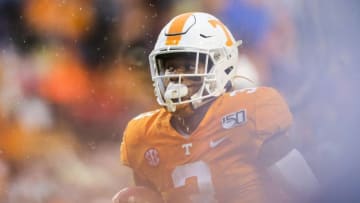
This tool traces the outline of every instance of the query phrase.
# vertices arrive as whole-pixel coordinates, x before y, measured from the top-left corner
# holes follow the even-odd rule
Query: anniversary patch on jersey
[[[145,152],[144,157],[147,161],[150,166],[155,167],[159,165],[160,161],[159,155],[158,151],[154,148],[151,148],[149,149]]]
[[[240,110],[240,111],[229,114],[222,117],[222,126],[224,129],[228,129],[244,124],[246,121],[246,111],[244,110]]]

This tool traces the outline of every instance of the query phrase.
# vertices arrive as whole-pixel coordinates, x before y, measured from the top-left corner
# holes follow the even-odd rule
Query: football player
[[[195,12],[182,14],[173,18],[161,31],[155,46],[149,57],[151,73],[158,102],[163,108],[139,115],[129,122],[124,134],[121,146],[121,161],[132,169],[136,185],[151,189],[159,194],[164,202],[178,203],[198,202],[253,203],[294,201],[288,194],[293,193],[309,196],[317,187],[317,180],[300,153],[292,147],[288,133],[292,120],[292,115],[285,101],[275,89],[267,87],[240,89],[233,89],[232,82],[236,75],[239,41],[235,41],[232,35],[225,25],[215,17],[206,13]],[[113,202],[134,202],[139,194],[135,192],[129,199],[129,194],[115,196]]]

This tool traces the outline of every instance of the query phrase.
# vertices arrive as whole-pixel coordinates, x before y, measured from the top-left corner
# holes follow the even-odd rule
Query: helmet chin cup
[[[166,100],[166,105],[167,111],[171,112],[175,112],[176,110],[176,104],[175,104],[170,100]]]
[[[166,101],[167,100],[176,99],[180,99],[182,97],[186,96],[188,93],[188,89],[186,85],[182,84],[177,84],[170,82],[167,87],[164,96]]]
[[[188,89],[186,85],[182,84],[170,82],[167,87],[165,91],[164,97],[166,102],[166,105],[168,109],[170,112],[174,112],[176,109],[176,105],[172,100],[172,99],[176,99],[181,100],[181,98],[187,95],[188,95]]]

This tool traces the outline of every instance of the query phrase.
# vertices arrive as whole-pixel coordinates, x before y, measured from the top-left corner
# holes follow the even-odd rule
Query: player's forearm
[[[275,181],[281,184],[286,191],[291,193],[295,196],[302,199],[306,199],[313,198],[317,193],[319,189],[319,183],[316,177],[304,158],[301,153],[297,150],[293,148],[288,154],[278,161],[272,165],[267,169],[269,173]]]

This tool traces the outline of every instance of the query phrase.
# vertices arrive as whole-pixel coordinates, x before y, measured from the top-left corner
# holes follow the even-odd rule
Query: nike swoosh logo
[[[208,35],[200,34],[200,36],[204,38],[208,38],[213,37],[212,35]]]
[[[221,138],[217,139],[219,140],[211,140],[209,144],[210,148],[215,148],[216,147],[228,138],[229,137],[223,137]]]

